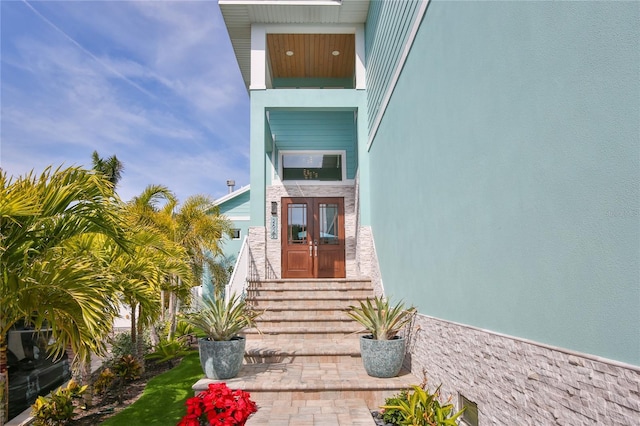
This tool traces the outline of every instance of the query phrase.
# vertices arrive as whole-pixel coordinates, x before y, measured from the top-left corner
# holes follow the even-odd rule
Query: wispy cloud
[[[22,174],[32,169],[40,170],[50,164],[90,164],[90,154],[95,149],[102,155],[117,155],[125,164],[125,173],[118,191],[127,200],[151,183],[163,183],[173,189],[181,199],[196,193],[208,193],[215,197],[224,195],[226,178],[235,178],[239,184],[248,184],[248,100],[217,5],[212,2],[24,2],[2,2],[2,147],[0,165],[12,174]]]

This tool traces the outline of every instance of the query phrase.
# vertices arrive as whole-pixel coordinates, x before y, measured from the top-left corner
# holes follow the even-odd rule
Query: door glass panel
[[[320,244],[339,244],[338,217],[338,204],[331,204],[319,203],[319,218]]]
[[[306,244],[307,240],[307,204],[288,204],[288,226],[287,228],[288,244]]]

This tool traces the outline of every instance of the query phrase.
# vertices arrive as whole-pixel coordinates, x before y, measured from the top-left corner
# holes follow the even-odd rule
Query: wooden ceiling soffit
[[[272,78],[350,78],[354,75],[355,65],[355,34],[267,34],[267,46]]]

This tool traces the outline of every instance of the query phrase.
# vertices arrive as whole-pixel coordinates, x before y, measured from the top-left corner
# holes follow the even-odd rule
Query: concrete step
[[[308,335],[294,339],[289,335],[281,334],[279,335],[252,335],[247,339],[245,359],[245,363],[297,363],[308,362],[325,363],[330,362],[361,363],[359,341],[356,336],[349,336],[334,338],[320,337]]]
[[[372,290],[368,289],[310,289],[306,288],[288,289],[279,289],[268,288],[248,291],[248,299],[260,298],[269,299],[269,298],[290,299],[312,299],[316,298],[325,299],[364,299],[372,295]]]
[[[385,402],[385,398],[392,396],[418,382],[415,377],[406,371],[402,371],[398,377],[381,379],[368,376],[360,363],[322,363],[307,362],[303,363],[266,363],[244,364],[236,378],[224,380],[231,389],[242,389],[251,393],[252,398],[259,404],[270,404],[274,401],[281,400],[298,401],[321,400],[363,399],[370,409],[376,409]],[[218,382],[204,377],[194,384],[193,389],[196,393],[206,389],[209,383]]]
[[[306,425],[323,426],[375,426],[375,422],[364,400],[360,399],[348,399],[324,400],[297,400],[293,401],[281,400],[268,401],[259,403],[259,411],[251,416],[247,422],[246,426],[302,426]]]
[[[302,309],[298,310],[284,309],[278,309],[270,308],[265,311],[258,319],[259,322],[284,322],[297,321],[301,322],[314,321],[352,321],[346,313],[346,310],[340,309],[336,310],[332,309],[322,310],[316,310]]]
[[[248,303],[256,309],[263,310],[285,310],[285,309],[297,311],[306,310],[346,310],[351,306],[357,304],[359,299],[347,297],[321,298],[306,298],[284,297],[247,297]]]
[[[367,279],[304,279],[274,279],[272,280],[268,280],[250,283],[249,290],[270,288],[301,289],[299,288],[318,289],[348,289],[352,288],[361,289],[372,289],[371,281]]]
[[[275,335],[287,335],[297,337],[304,335],[318,335],[322,337],[333,338],[342,338],[349,335],[359,333],[363,330],[358,324],[354,323],[335,322],[328,322],[301,322],[289,324],[277,324],[273,325],[268,323],[258,323],[258,329],[250,328],[245,330],[245,334],[250,335],[258,334]]]

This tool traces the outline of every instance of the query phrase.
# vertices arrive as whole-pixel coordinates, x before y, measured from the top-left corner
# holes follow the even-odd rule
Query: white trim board
[[[369,133],[369,140],[367,146],[367,152],[370,151],[375,136],[382,119],[399,78],[420,26],[430,0],[426,0],[421,2],[419,10],[406,43],[400,59],[397,65],[390,83],[383,99],[381,103],[374,121],[374,125]]]

